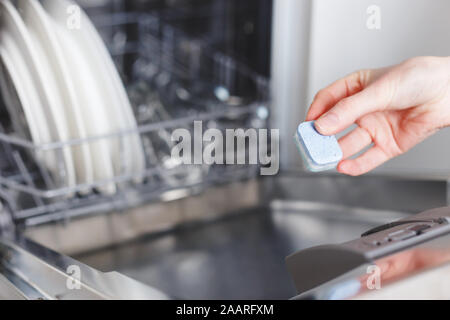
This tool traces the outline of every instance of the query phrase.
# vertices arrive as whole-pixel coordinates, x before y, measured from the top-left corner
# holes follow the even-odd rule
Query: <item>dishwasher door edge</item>
[[[80,299],[97,300],[113,299],[118,300],[122,299],[141,300],[164,300],[169,298],[166,294],[116,272],[103,273],[77,261],[47,248],[26,238],[15,236],[10,238],[0,238],[0,291],[0,297],[7,299],[17,299],[18,297],[35,300],[76,300]]]

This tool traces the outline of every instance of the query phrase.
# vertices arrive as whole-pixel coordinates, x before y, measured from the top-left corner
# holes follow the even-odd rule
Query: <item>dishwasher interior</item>
[[[446,183],[434,181],[410,181],[385,177],[345,178],[333,174],[315,176],[283,170],[277,177],[258,177],[259,166],[185,165],[174,162],[169,155],[174,143],[170,138],[172,129],[181,128],[193,131],[193,121],[202,121],[209,128],[270,128],[270,76],[268,72],[268,56],[258,55],[259,59],[246,59],[238,53],[264,48],[270,36],[261,37],[254,33],[271,2],[266,0],[256,12],[238,1],[197,1],[195,6],[182,5],[187,1],[134,1],[112,1],[106,6],[86,8],[105,41],[125,82],[139,125],[135,131],[115,133],[87,139],[35,145],[15,130],[3,107],[0,121],[0,169],[0,229],[3,234],[18,233],[46,247],[102,272],[117,272],[163,292],[173,299],[287,299],[295,295],[295,290],[285,266],[285,257],[295,251],[320,244],[341,242],[357,238],[368,229],[425,209],[446,205]],[[147,162],[142,181],[136,182],[135,176],[116,176],[112,181],[97,181],[91,185],[60,187],[53,174],[34,160],[46,153],[60,154],[65,150],[104,139],[115,140],[129,134],[139,134],[143,142]],[[119,187],[114,194],[103,194],[97,190],[113,182]],[[224,24],[236,26],[229,32],[224,34]],[[64,166],[59,167],[60,176],[65,177]],[[235,37],[243,31],[247,37]]]

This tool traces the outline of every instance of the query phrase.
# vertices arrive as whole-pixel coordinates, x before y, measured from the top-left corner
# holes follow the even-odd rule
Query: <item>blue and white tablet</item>
[[[303,158],[305,165],[309,171],[316,172],[324,171],[334,169],[344,156],[335,136],[327,136],[321,135],[315,128],[313,120],[312,122],[305,122],[299,125],[295,136],[295,140],[299,150]]]

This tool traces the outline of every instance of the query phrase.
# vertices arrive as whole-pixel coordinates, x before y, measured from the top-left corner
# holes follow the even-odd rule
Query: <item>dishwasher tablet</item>
[[[303,158],[305,165],[309,171],[316,172],[324,171],[334,169],[343,157],[342,151],[335,136],[327,136],[321,135],[315,128],[313,120],[312,122],[305,122],[299,125],[295,136],[295,140],[299,150]]]

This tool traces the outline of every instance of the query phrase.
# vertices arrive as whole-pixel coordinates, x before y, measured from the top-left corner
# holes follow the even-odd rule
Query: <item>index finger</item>
[[[338,80],[327,87],[319,91],[315,97],[311,105],[307,114],[306,121],[312,121],[316,120],[334,106],[341,100],[362,91],[367,86],[369,75],[370,74],[368,70],[360,70],[362,71],[355,72],[345,77]]]

